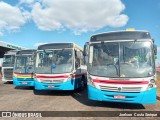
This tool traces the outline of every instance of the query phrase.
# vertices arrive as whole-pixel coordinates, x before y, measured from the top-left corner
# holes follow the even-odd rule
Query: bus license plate
[[[22,84],[28,84],[28,82],[22,82]]]
[[[125,99],[126,97],[127,96],[121,95],[114,95],[114,99]]]
[[[54,88],[54,86],[50,85],[49,84],[48,88]]]

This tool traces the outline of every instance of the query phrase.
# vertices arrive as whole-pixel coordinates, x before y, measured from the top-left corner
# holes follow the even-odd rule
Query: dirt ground
[[[156,80],[157,88],[157,101],[155,105],[148,105],[136,104],[118,103],[114,103],[94,101],[89,100],[87,94],[87,89],[83,89],[85,90],[79,92],[69,91],[43,91],[38,94],[34,94],[34,89],[29,87],[24,87],[15,88],[13,84],[12,83],[8,83],[2,82],[0,79],[0,111],[106,111],[106,115],[108,110],[109,111],[123,111],[121,112],[129,111],[133,111],[131,112],[138,111],[143,111],[141,112],[148,111],[160,111],[160,73],[158,73],[157,76],[157,82]],[[106,119],[121,120],[128,120],[128,118],[129,117],[124,117],[118,118],[120,117],[114,117],[110,118],[110,117],[106,118],[102,117],[96,118],[98,117],[83,117],[83,115],[80,117],[68,117],[70,118],[65,117],[61,118],[62,117],[54,117],[55,120],[60,120],[64,119],[65,120],[69,119],[74,120],[102,120]],[[160,118],[154,118],[150,117],[146,118],[142,117],[130,117],[129,119],[132,120],[145,120],[157,120]],[[44,119],[48,120],[48,119],[52,120],[54,118],[43,118]],[[16,120],[19,118],[10,118]],[[33,119],[39,120],[39,118],[35,118]],[[2,118],[7,120],[9,119],[7,118]],[[30,118],[24,118],[28,120]]]
[[[157,94],[160,98],[160,71],[157,75],[156,86],[157,84]]]

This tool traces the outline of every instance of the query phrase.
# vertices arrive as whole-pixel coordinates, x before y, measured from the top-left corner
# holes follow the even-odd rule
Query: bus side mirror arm
[[[83,56],[87,56],[88,55],[87,46],[88,45],[84,45],[83,54]]]
[[[84,45],[83,54],[83,56],[86,56],[86,45]]]
[[[83,52],[83,56],[86,56],[86,54],[84,50]]]
[[[157,55],[157,45],[154,44],[154,54]]]

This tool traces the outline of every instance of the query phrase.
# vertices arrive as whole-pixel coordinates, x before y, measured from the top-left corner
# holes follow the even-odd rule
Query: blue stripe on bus
[[[156,104],[156,89],[158,88],[152,88],[152,89],[141,92],[133,93],[127,92],[129,93],[125,92],[116,92],[102,91],[99,89],[93,87],[89,85],[88,86],[88,98],[92,100],[102,101],[115,102],[122,102],[131,103],[146,104]],[[114,99],[114,95],[121,95],[127,97],[124,99]]]
[[[56,83],[42,83],[35,80],[35,89],[38,90],[74,90],[80,87],[81,87],[81,77],[79,78],[73,79],[66,81],[68,82]]]
[[[14,76],[13,81],[14,86],[34,86],[34,79],[32,78],[15,78]]]

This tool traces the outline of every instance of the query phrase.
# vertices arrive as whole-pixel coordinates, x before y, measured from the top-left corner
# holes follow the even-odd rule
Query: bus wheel
[[[35,95],[40,95],[41,94],[41,90],[38,90],[34,89],[33,92]]]
[[[13,81],[8,81],[5,83],[9,84],[13,84]]]

